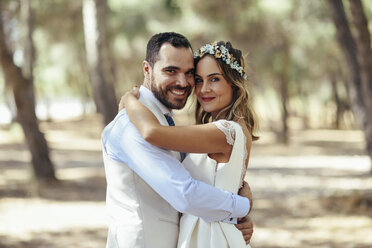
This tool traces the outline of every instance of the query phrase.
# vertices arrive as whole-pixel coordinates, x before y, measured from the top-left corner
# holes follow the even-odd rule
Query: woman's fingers
[[[131,93],[137,98],[139,98],[139,88],[136,84],[133,88],[132,92]]]

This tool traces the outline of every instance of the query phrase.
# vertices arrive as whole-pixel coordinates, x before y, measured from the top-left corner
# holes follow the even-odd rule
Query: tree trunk
[[[333,20],[335,24],[337,33],[337,37],[339,44],[347,62],[348,72],[348,85],[353,112],[358,120],[365,135],[367,146],[367,152],[371,159],[372,157],[372,118],[371,95],[370,91],[371,87],[371,81],[369,81],[372,77],[367,74],[371,74],[370,70],[371,56],[370,37],[368,29],[366,25],[366,20],[362,6],[359,0],[354,0],[350,1],[354,22],[356,26],[357,42],[355,42],[349,27],[342,0],[329,0]]]
[[[364,129],[366,140],[367,147],[367,151],[372,159],[372,92],[372,53],[371,44],[370,33],[368,29],[368,22],[364,12],[363,6],[361,0],[349,0],[351,12],[352,14],[356,37],[355,37],[357,48],[358,60],[360,67],[360,74],[362,85],[362,93],[364,97],[365,106],[366,110],[366,125]],[[372,166],[371,168],[371,174],[372,172]]]
[[[365,106],[363,99],[361,85],[361,80],[359,70],[359,66],[356,55],[357,53],[356,46],[349,27],[342,2],[342,0],[329,0],[332,12],[332,16],[335,24],[337,33],[336,33],[339,44],[344,55],[347,63],[348,73],[348,86],[351,100],[353,104],[353,111],[361,123],[364,128],[365,122],[366,118],[364,110]]]
[[[118,109],[113,83],[108,80],[111,78],[108,71],[110,67],[108,61],[107,44],[105,38],[106,27],[105,18],[105,13],[107,8],[106,4],[106,0],[83,0],[83,10],[84,28],[85,38],[86,54],[88,63],[90,79],[93,89],[93,94],[96,107],[98,111],[103,115],[105,124],[107,124],[114,118],[117,113],[117,107]]]
[[[337,129],[341,128],[340,127],[341,111],[341,101],[338,93],[337,80],[335,73],[331,72],[330,76],[330,80],[333,96],[334,100],[336,104],[336,110],[334,123],[334,127]]]
[[[25,29],[26,33],[24,49],[24,64],[22,69],[24,77],[28,79],[33,86],[33,66],[35,58],[35,50],[33,41],[32,37],[33,27],[33,15],[31,7],[31,0],[22,0],[22,12],[24,24],[26,28]],[[33,90],[30,94],[34,94]],[[31,89],[32,89],[34,88],[32,86]]]
[[[32,164],[36,179],[40,181],[56,181],[53,165],[49,157],[49,150],[45,139],[43,133],[40,132],[35,112],[35,106],[32,82],[24,77],[20,68],[15,65],[13,61],[12,55],[6,44],[5,39],[2,17],[2,9],[0,4],[0,56],[3,73],[5,77],[5,82],[12,87],[16,106],[17,108],[17,121],[19,122],[23,129],[26,141],[32,156]]]
[[[289,115],[288,110],[288,84],[289,79],[288,76],[288,71],[290,60],[289,47],[289,43],[286,37],[283,37],[282,52],[283,59],[282,60],[282,66],[278,79],[279,77],[279,90],[281,98],[282,114],[282,133],[280,139],[280,141],[287,145],[288,142],[288,119]]]
[[[282,127],[281,142],[285,143],[286,145],[288,142],[288,110],[287,106],[288,98],[288,84],[286,75],[281,75],[280,79],[279,77],[280,83],[279,81],[281,98],[282,112]]]
[[[357,47],[358,55],[358,60],[360,67],[360,72],[363,90],[364,94],[364,98],[368,107],[371,107],[372,101],[370,100],[372,95],[372,55],[370,34],[368,28],[368,24],[367,19],[364,12],[362,4],[360,0],[350,0],[350,5],[353,21],[355,28],[356,34],[355,38]]]

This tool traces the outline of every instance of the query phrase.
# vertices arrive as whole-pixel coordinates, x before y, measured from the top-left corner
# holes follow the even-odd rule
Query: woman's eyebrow
[[[223,75],[220,73],[212,73],[207,76],[209,77],[217,75]]]

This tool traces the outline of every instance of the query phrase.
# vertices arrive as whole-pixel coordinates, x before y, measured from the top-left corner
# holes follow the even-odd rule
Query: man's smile
[[[170,88],[169,91],[170,92],[174,95],[179,97],[183,97],[188,96],[190,89],[189,91],[189,87],[185,87],[187,88]]]

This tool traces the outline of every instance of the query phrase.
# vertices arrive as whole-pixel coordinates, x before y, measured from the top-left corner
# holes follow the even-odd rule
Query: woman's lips
[[[215,98],[213,97],[202,97],[202,100],[205,102],[209,102],[213,100]]]

